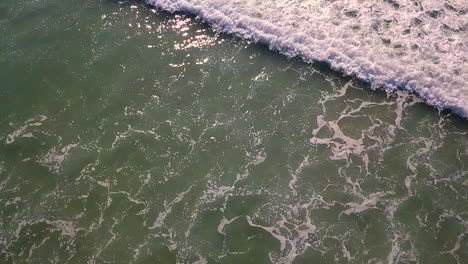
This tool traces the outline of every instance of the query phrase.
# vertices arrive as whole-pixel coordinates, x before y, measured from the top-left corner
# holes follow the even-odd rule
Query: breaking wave
[[[429,104],[441,108],[447,108],[468,119],[468,7],[465,0],[425,0],[339,0],[335,1],[323,0],[145,0],[148,4],[170,12],[181,12],[193,14],[220,30],[266,44],[271,48],[289,56],[300,56],[308,62],[315,61],[327,62],[331,67],[344,73],[369,82],[374,87],[380,87],[390,91],[400,88],[417,94]]]

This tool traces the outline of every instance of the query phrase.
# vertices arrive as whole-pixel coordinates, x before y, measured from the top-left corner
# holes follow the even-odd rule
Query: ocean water
[[[172,12],[184,12],[193,14],[223,31],[235,34],[264,44],[289,56],[299,56],[308,61],[326,61],[333,68],[344,73],[369,82],[375,87],[380,87],[390,91],[400,88],[416,93],[428,103],[441,108],[448,108],[468,119],[468,5],[466,0],[428,0],[424,1],[406,0],[373,0],[369,1],[357,0],[336,1],[322,0],[145,0],[150,4]]]
[[[203,1],[18,0],[0,2],[0,263],[399,263],[465,263],[468,255],[468,124],[466,118],[467,100],[466,5],[461,1]],[[401,46],[410,45],[423,32],[417,49],[407,49],[396,57],[393,44],[402,29]],[[347,35],[350,43],[357,37],[364,49],[355,49],[353,61],[345,60],[350,50],[337,35]],[[414,11],[409,4],[419,8],[422,22],[404,15]],[[377,18],[385,19],[374,30],[366,26]],[[309,36],[317,36],[324,32],[324,41],[310,42]],[[405,18],[416,24],[407,34]],[[307,37],[281,38],[302,31]],[[365,38],[376,29],[379,41]],[[315,13],[305,13],[296,7],[304,5]],[[373,6],[373,12],[364,12],[363,5]],[[326,22],[337,27],[327,29]]]

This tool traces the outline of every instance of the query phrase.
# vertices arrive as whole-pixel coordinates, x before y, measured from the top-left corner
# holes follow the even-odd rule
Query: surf
[[[365,1],[357,0],[337,1],[315,0],[166,0],[146,0],[147,4],[169,12],[180,12],[194,15],[203,21],[212,25],[215,29],[268,45],[272,49],[290,57],[299,56],[308,62],[326,62],[334,69],[340,71],[345,75],[354,77],[370,83],[373,88],[384,88],[388,93],[400,89],[415,93],[427,103],[440,109],[449,109],[464,118],[468,118],[468,9],[462,0],[445,1],[389,0],[379,0]]]

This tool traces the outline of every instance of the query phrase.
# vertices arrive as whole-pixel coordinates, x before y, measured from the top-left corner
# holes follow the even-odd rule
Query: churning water
[[[461,117],[467,114],[466,7],[463,1],[150,1],[150,6],[141,1],[77,0],[20,0],[0,2],[0,263],[432,263],[465,263],[468,255],[468,122]],[[426,102],[452,111],[439,110]],[[308,63],[315,59],[326,63]]]

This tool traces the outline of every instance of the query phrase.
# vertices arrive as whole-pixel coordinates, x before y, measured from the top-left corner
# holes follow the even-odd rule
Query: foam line
[[[468,119],[468,8],[463,0],[435,0],[421,1],[399,0],[342,0],[338,1],[316,0],[145,0],[148,4],[170,12],[180,12],[193,14],[220,30],[266,44],[272,49],[289,56],[301,56],[306,62],[321,61],[326,62],[334,69],[368,82],[374,87],[384,88],[388,91],[403,89],[416,93],[429,104],[439,108],[447,108]]]

